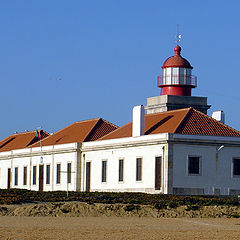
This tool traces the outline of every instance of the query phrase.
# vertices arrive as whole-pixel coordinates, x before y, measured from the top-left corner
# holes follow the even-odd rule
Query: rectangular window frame
[[[28,176],[27,166],[23,166],[23,185],[26,186],[27,184],[27,174]]]
[[[37,180],[36,182],[37,178],[37,167],[35,164],[33,167],[33,175],[32,184],[35,185],[36,185],[36,184]]]
[[[46,185],[50,185],[50,181],[51,171],[51,164],[46,164]]]
[[[163,156],[161,155],[156,155],[154,159],[155,159],[155,164],[154,162],[155,168],[155,190],[160,191],[162,190],[163,180]],[[160,178],[159,182],[158,182],[156,178],[158,174],[157,170],[161,170],[159,171],[160,173]],[[158,167],[156,164],[157,164],[157,159],[160,159],[160,163]],[[160,189],[158,186],[158,183],[160,185]],[[159,169],[156,168],[160,167],[159,168]]]
[[[56,184],[60,185],[61,183],[61,163],[57,163],[56,166]]]
[[[239,175],[235,174],[234,173],[234,160],[239,160],[240,162],[240,157],[233,157],[232,160],[231,173],[232,177],[235,178],[240,178],[240,173]]]
[[[70,184],[72,183],[72,162],[67,162],[67,183]],[[70,169],[69,167],[70,165]]]
[[[123,183],[124,181],[124,158],[119,158],[118,164],[119,162],[118,167],[118,181],[119,183]],[[120,164],[122,161],[122,165]]]
[[[143,176],[142,177],[143,173],[142,171],[143,167],[143,158],[141,157],[136,157],[136,182],[142,182]]]
[[[18,167],[14,167],[14,185],[17,186],[18,186]]]
[[[102,161],[102,166],[101,170],[102,168],[101,175],[101,182],[103,183],[107,183],[107,160],[105,159],[103,160]]]
[[[188,155],[187,158],[187,169],[186,169],[188,177],[189,176],[202,176],[202,156],[198,155]],[[189,165],[190,167],[189,162],[191,157],[194,158],[199,158],[199,172],[197,173],[189,173]]]

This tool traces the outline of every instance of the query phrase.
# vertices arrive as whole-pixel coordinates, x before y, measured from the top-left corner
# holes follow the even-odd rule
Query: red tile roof
[[[36,132],[34,131],[29,131],[31,132],[26,132],[13,134],[1,141],[0,142],[0,152],[11,151],[11,150],[22,149],[27,147],[30,145],[35,143],[39,141],[37,137],[36,136]],[[42,130],[41,129],[41,133],[42,139],[43,139],[49,135],[48,133]]]
[[[189,112],[181,124],[176,131],[176,133],[185,134],[207,135],[218,136],[235,136],[239,137],[240,136],[240,132],[232,128],[227,125],[222,123],[207,115],[192,108],[189,111]]]
[[[94,119],[76,122],[57,132],[49,136],[43,140],[42,141],[42,146],[54,145],[61,144],[80,142],[93,141],[98,139],[118,128],[118,127],[111,123],[101,118],[97,118],[99,119]],[[41,143],[36,143],[30,146],[31,147],[39,147]]]
[[[225,136],[240,136],[240,132],[226,125],[221,123],[205,114],[195,109],[191,108],[182,109],[164,112],[153,114],[149,114],[145,115],[145,135],[155,134],[160,133],[174,133],[194,135],[202,135]],[[132,122],[130,122],[125,125],[110,133],[98,140],[117,139],[115,138],[132,137]]]

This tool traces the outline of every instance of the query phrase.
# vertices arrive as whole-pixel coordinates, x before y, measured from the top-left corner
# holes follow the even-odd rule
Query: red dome
[[[175,55],[168,58],[164,63],[162,67],[163,68],[172,67],[176,67],[189,68],[193,69],[193,68],[187,60],[181,56],[180,51],[181,53],[181,48],[178,44],[174,49],[175,53]]]

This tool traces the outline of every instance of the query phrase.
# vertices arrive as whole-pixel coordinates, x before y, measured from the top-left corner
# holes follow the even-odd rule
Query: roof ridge
[[[100,117],[98,118],[88,119],[77,121],[71,124],[77,123],[80,123],[88,121],[97,120],[102,119]]]
[[[184,117],[177,127],[174,129],[174,133],[178,133],[177,132],[182,126],[187,119],[187,118],[194,109],[195,108],[190,107],[189,109],[188,107],[188,110]],[[185,111],[187,109],[186,107]]]
[[[86,140],[91,133],[92,132],[94,131],[97,126],[97,124],[101,121],[103,121],[102,118],[99,118],[92,128],[89,130],[84,139],[83,142]]]
[[[132,121],[131,121],[127,123],[120,127],[119,127],[111,132],[110,132],[107,134],[98,139],[98,140],[102,140],[102,138],[104,138],[108,136],[116,131],[121,129],[126,126],[132,124]]]
[[[150,116],[156,115],[169,113],[173,112],[177,112],[184,111],[193,107],[188,107],[186,108],[177,109],[173,110],[160,112],[155,113],[145,114],[145,116],[147,116],[152,115]]]
[[[52,134],[51,134],[43,139],[42,138],[42,143],[45,141],[54,134],[56,134],[65,130],[66,129],[70,128],[71,126],[75,124],[84,122],[88,121],[99,120],[97,119],[90,119],[88,120],[78,121],[71,124],[63,128]]]
[[[109,124],[113,126],[114,127],[115,127],[119,128],[120,127],[116,125],[102,118],[101,118],[104,122]]]
[[[10,135],[10,136],[22,134],[34,133],[36,131],[34,130],[30,131],[24,132],[26,131],[22,132],[17,132]]]
[[[186,108],[182,109],[179,109],[170,111],[165,111],[161,113],[167,114],[166,117],[157,122],[151,127],[147,130],[145,131],[145,135],[151,134],[152,130],[153,132],[154,130],[158,125],[159,127],[159,124],[163,124],[174,116],[175,115],[171,115],[172,113],[172,111],[174,111],[175,114],[177,112],[175,111],[180,112],[180,111],[177,110],[180,110],[183,111],[181,112],[187,111],[185,114],[185,115],[180,123],[180,124],[176,125],[178,126],[174,129],[174,133],[176,130],[177,127],[178,129],[178,127],[181,123],[185,118],[188,113],[191,109],[192,108]]]
[[[25,134],[34,133],[37,131],[35,130],[31,130],[33,131],[21,132],[14,133],[8,136],[8,137],[20,135],[18,134]],[[48,134],[50,134],[48,132],[42,129],[39,129]]]

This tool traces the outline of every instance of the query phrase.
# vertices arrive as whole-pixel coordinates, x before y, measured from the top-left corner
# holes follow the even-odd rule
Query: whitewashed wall
[[[10,152],[0,153],[0,188],[7,189],[8,168],[11,168],[11,188],[17,188],[33,190],[39,190],[39,166],[43,165],[44,172],[43,175],[44,178],[43,183],[44,184],[43,189],[45,191],[50,191],[63,190],[76,191],[77,187],[77,183],[76,179],[77,173],[77,154],[78,145],[74,143],[72,144],[65,144],[53,146],[47,146],[42,148],[42,154],[40,154],[40,148],[27,149],[15,150]],[[61,163],[61,171],[60,184],[56,183],[57,172],[56,171],[56,165]],[[67,163],[71,163],[71,183],[67,184]],[[46,170],[49,163],[50,167],[50,184],[46,184]],[[23,185],[24,167],[27,167],[27,185]],[[33,185],[33,166],[36,166],[36,183],[37,184]],[[15,185],[15,170],[16,166],[18,169],[18,185]]]
[[[204,194],[214,194],[215,189],[219,190],[221,195],[228,195],[231,189],[240,191],[240,177],[232,176],[233,168],[233,158],[240,158],[240,144],[239,146],[240,138],[232,137],[194,136],[181,136],[182,139],[186,139],[189,143],[186,142],[181,144],[174,144],[173,149],[173,188],[201,188],[204,190]],[[200,156],[200,175],[196,176],[188,174],[188,156]],[[222,145],[226,145],[221,150],[217,151],[217,149]]]
[[[7,188],[7,187],[8,181],[7,183],[8,177],[8,168],[11,168],[12,166],[12,162],[11,158],[6,157],[12,152],[2,152],[1,154],[0,152],[0,157],[5,158],[5,160],[4,161],[0,161],[0,188],[4,188],[3,189]]]
[[[232,158],[240,158],[240,148],[232,147],[226,147],[218,152],[218,161],[216,158],[216,146],[204,146],[180,144],[174,145],[173,183],[173,187],[192,188],[204,188],[204,194],[214,194],[214,188],[220,189],[220,194],[224,195],[228,195],[230,189],[240,190],[240,177],[232,177],[232,165],[233,167]],[[188,174],[188,155],[195,156],[200,156],[201,161],[200,168],[200,176],[192,176]]]
[[[158,134],[158,136],[143,136],[131,138],[126,138],[85,143],[83,144],[82,153],[85,157],[85,161],[82,163],[84,171],[86,168],[86,162],[91,162],[91,185],[90,187],[91,191],[115,191],[150,192],[155,192],[155,158],[163,155],[163,147],[165,144],[158,143],[166,140],[166,134]],[[136,158],[142,158],[142,181],[136,181]],[[102,161],[107,160],[107,181],[102,183]],[[123,182],[119,182],[119,159],[124,159],[123,178]],[[83,171],[83,184],[82,189],[85,190],[86,178],[86,173]],[[163,172],[162,173],[162,182],[164,181]],[[167,159],[165,162],[167,166]]]
[[[217,188],[222,195],[228,195],[231,190],[240,190],[240,177],[232,176],[233,158],[240,158],[240,138],[236,138],[207,136],[194,136],[173,134],[157,134],[151,135],[83,143],[82,146],[76,143],[43,147],[40,155],[40,148],[13,150],[13,151],[0,153],[0,188],[7,188],[8,168],[11,168],[12,181],[11,182],[11,187],[16,188],[22,188],[34,190],[39,190],[39,165],[44,165],[44,191],[68,190],[73,191],[79,190],[86,191],[86,163],[91,161],[91,191],[130,191],[135,192],[166,193],[171,193],[171,188],[176,189],[193,189],[192,194],[196,193],[194,189],[203,189],[204,194],[213,194]],[[189,176],[188,171],[188,156],[199,156],[201,160],[200,176]],[[155,188],[155,157],[162,157],[162,188],[156,192]],[[136,181],[136,158],[142,158],[142,181]],[[123,182],[118,182],[119,172],[119,159],[124,159],[124,167]],[[102,175],[102,161],[107,160],[107,181],[102,183],[101,179]],[[67,165],[70,161],[72,165],[72,183],[67,185]],[[56,166],[59,162],[61,165],[61,180],[60,184],[56,184]],[[46,165],[50,163],[50,184],[46,184]],[[23,186],[23,169],[25,165],[28,171],[27,180],[27,185]],[[33,185],[33,166],[37,166],[36,185]],[[15,167],[18,167],[18,186],[15,185]],[[218,159],[216,159],[216,148],[223,144],[226,146],[218,152]],[[41,153],[43,157],[42,164],[40,160]]]

